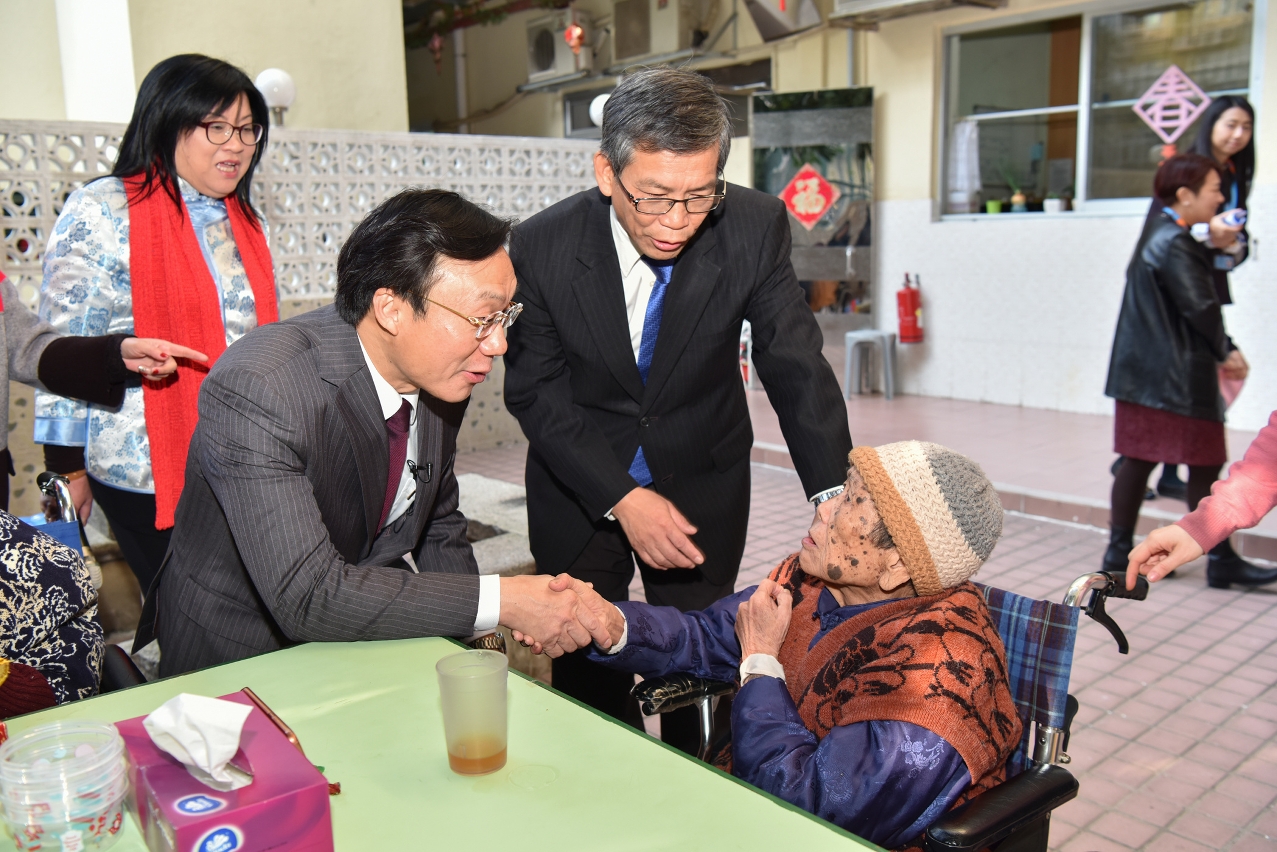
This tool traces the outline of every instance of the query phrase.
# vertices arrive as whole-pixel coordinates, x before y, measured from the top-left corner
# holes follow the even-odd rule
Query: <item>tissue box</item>
[[[131,786],[129,805],[150,852],[264,852],[268,850],[292,850],[296,852],[333,852],[333,841],[327,780],[255,705],[241,692],[220,698],[254,707],[243,727],[236,765],[247,764],[254,777],[252,784],[230,792],[215,791],[192,776],[182,764],[154,745],[140,717],[116,723],[127,748]]]

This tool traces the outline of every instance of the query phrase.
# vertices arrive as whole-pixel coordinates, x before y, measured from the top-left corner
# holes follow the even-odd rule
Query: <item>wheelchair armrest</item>
[[[930,826],[926,833],[926,849],[930,852],[976,852],[999,842],[1015,830],[1047,814],[1077,796],[1078,782],[1067,770],[1057,765],[1046,764],[1034,766],[996,787],[977,796],[962,806],[947,813]]]
[[[99,693],[106,693],[146,683],[146,678],[125,651],[117,645],[107,645],[104,652]]]
[[[644,715],[655,715],[695,705],[702,698],[732,694],[737,688],[736,683],[705,679],[681,673],[673,675],[646,679],[632,688],[631,696],[638,700]]]

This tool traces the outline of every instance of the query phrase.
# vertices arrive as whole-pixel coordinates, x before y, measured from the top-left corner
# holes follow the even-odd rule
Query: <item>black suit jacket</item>
[[[531,547],[541,572],[563,571],[576,559],[609,510],[637,485],[627,470],[641,443],[657,491],[675,503],[699,529],[695,539],[707,557],[701,571],[713,583],[733,578],[743,552],[749,505],[749,457],[753,436],[739,365],[739,342],[742,319],[752,323],[755,366],[776,411],[805,490],[810,495],[844,482],[851,445],[845,406],[832,369],[822,355],[822,335],[808,307],[790,262],[791,232],[783,204],[772,196],[730,184],[723,205],[709,216],[675,265],[646,387],[640,377],[631,345],[620,269],[609,219],[610,200],[596,189],[574,195],[516,227],[510,250],[525,311],[509,331],[504,398],[530,442],[526,476]]]
[[[228,349],[205,378],[199,396],[200,418],[191,446],[169,554],[146,604],[153,615],[157,600],[163,676],[242,658],[306,641],[343,641],[471,634],[478,605],[478,573],[461,512],[453,466],[456,436],[465,405],[445,404],[421,392],[418,405],[418,460],[432,466],[430,482],[419,481],[413,508],[377,533],[388,477],[388,440],[378,398],[354,328],[340,319],[331,305],[286,321],[261,326]],[[401,557],[410,551],[421,574],[412,572]],[[140,636],[154,616],[144,612]]]

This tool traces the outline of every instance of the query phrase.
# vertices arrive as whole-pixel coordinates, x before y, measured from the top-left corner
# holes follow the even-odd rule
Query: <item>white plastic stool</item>
[[[881,357],[883,385],[885,399],[893,399],[895,390],[896,356],[896,335],[893,333],[870,329],[845,332],[844,398],[849,400],[852,393],[861,393],[861,362],[862,352],[865,347],[877,348]]]

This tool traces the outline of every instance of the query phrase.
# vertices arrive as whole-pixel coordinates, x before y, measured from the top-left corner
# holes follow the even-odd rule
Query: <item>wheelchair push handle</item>
[[[78,516],[75,509],[69,486],[69,480],[64,476],[48,471],[44,471],[37,478],[37,484],[43,494],[49,498],[49,504],[45,509],[46,521],[63,521],[67,522],[78,521]]]
[[[1078,606],[1090,617],[1104,626],[1114,638],[1121,654],[1129,654],[1129,644],[1122,630],[1106,611],[1105,602],[1108,598],[1143,600],[1147,597],[1149,585],[1145,577],[1140,576],[1134,589],[1128,590],[1124,571],[1118,572],[1102,571],[1081,576],[1071,585],[1063,601],[1067,606]],[[1082,599],[1090,591],[1090,596],[1086,603],[1082,604]]]

